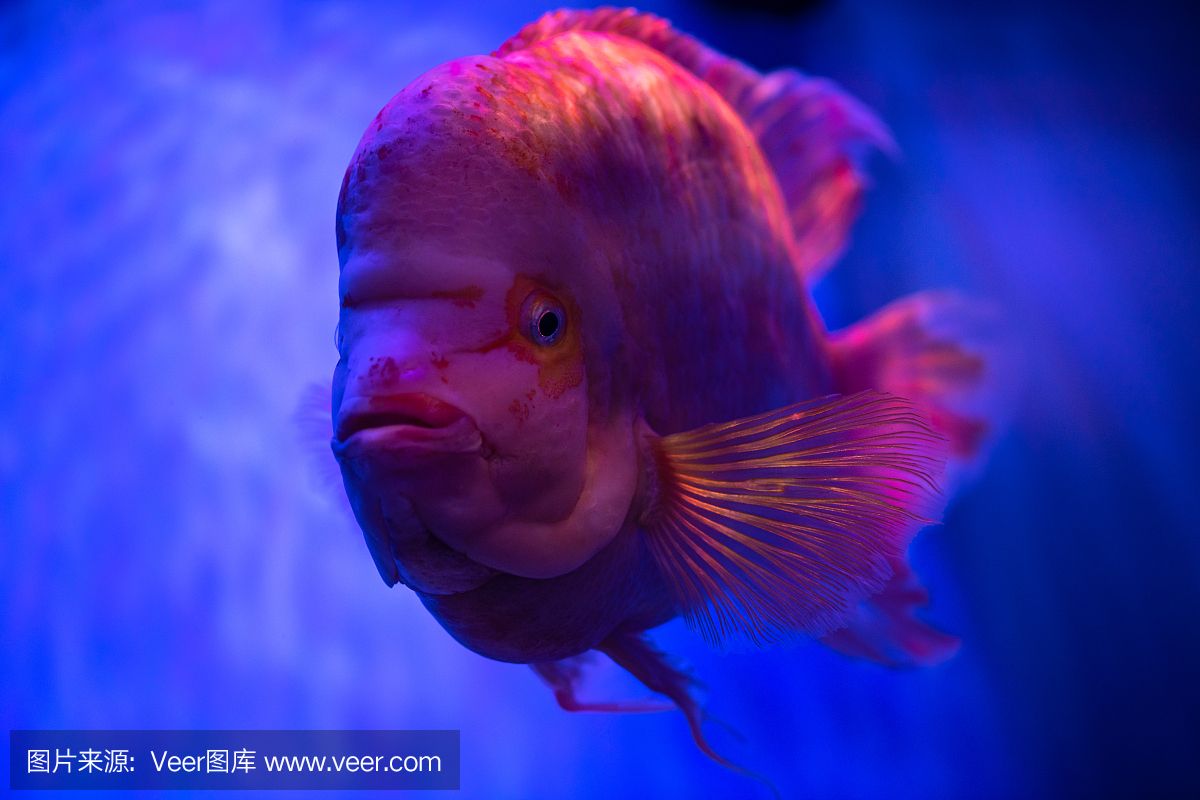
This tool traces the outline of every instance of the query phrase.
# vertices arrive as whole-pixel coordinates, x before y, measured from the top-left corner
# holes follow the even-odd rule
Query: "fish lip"
[[[336,423],[335,440],[346,441],[359,432],[374,429],[401,425],[434,430],[450,426],[467,416],[464,411],[438,398],[423,392],[361,395],[343,400]]]
[[[473,419],[459,408],[424,392],[353,397],[343,403],[337,418],[335,435],[331,442],[332,451],[338,458],[378,453],[421,455],[439,453],[479,453],[482,447],[482,437]]]

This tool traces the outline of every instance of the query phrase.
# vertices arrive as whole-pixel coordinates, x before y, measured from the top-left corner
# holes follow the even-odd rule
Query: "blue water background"
[[[304,386],[331,373],[337,307],[333,212],[342,172],[364,126],[394,92],[429,67],[459,55],[489,51],[547,7],[520,0],[508,3],[150,2],[4,4],[0,19],[0,728],[461,728],[464,798],[745,797],[756,788],[699,755],[678,715],[565,715],[527,668],[486,661],[453,643],[404,588],[386,590],[341,502],[314,470],[291,416]],[[876,182],[849,253],[818,291],[830,324],[844,326],[901,294],[936,285],[962,288],[997,301],[1013,337],[1025,387],[989,467],[913,550],[933,597],[928,617],[964,638],[961,655],[938,669],[896,673],[809,645],[762,653],[714,654],[678,623],[661,630],[658,641],[691,663],[707,685],[711,709],[746,740],[713,731],[724,750],[773,777],[786,797],[873,798],[1180,796],[1200,790],[1198,458],[1198,64],[1186,17],[1162,5],[845,1],[789,19],[671,1],[644,5],[762,69],[791,64],[836,79],[875,108],[893,130],[904,156],[875,163]],[[637,692],[602,663],[596,691]]]

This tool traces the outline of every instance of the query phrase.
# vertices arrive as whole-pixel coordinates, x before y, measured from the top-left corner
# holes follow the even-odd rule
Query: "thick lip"
[[[344,400],[338,415],[332,449],[339,455],[371,450],[399,451],[404,450],[450,452],[477,452],[481,444],[480,434],[472,419],[459,408],[426,393],[410,393],[358,396]]]

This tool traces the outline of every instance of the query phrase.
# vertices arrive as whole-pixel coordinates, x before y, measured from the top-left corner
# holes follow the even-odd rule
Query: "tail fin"
[[[894,152],[895,146],[885,127],[865,107],[831,83],[789,69],[763,75],[742,62],[719,53],[675,29],[664,19],[632,10],[609,7],[585,11],[563,10],[548,13],[513,36],[494,53],[499,58],[563,33],[574,31],[603,33],[633,39],[665,55],[709,85],[732,107],[755,137],[778,182],[790,214],[798,269],[810,283],[820,277],[842,252],[868,183],[862,165],[873,150]]]
[[[994,309],[951,292],[926,292],[900,299],[865,320],[831,335],[830,343],[835,382],[839,391],[852,392],[873,388],[905,397],[924,407],[932,423],[950,442],[950,456],[944,489],[950,491],[966,469],[979,461],[998,426],[1006,380],[1002,366],[1005,362]]]
[[[944,661],[956,653],[960,643],[957,638],[936,629],[915,617],[914,611],[928,603],[928,594],[906,562],[895,560],[893,577],[881,592],[861,604],[847,626],[821,638],[822,643],[843,654],[871,660],[890,666],[930,666]]]

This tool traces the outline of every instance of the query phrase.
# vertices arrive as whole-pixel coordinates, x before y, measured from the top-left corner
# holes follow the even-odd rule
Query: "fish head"
[[[420,80],[392,101],[366,134],[347,172],[338,209],[341,309],[333,395],[334,447],[350,502],[384,579],[435,595],[468,591],[502,572],[530,578],[556,577],[578,568],[615,537],[625,522],[637,484],[634,425],[614,378],[622,328],[615,296],[585,224],[544,181],[513,161],[503,148],[472,147],[475,139],[419,94]]]

